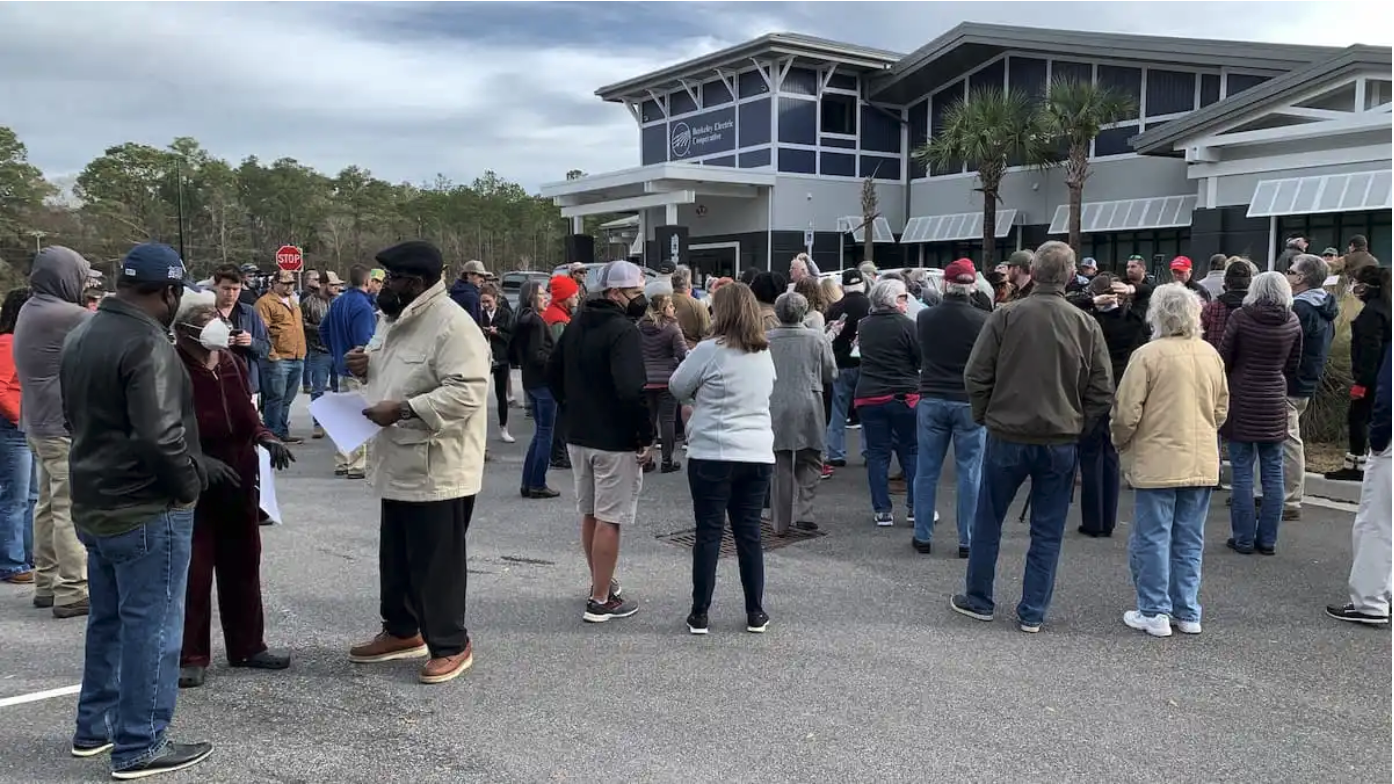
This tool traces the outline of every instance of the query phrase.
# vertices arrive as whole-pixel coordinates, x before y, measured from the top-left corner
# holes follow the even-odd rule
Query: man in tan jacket
[[[293,444],[302,443],[302,439],[290,437],[288,420],[291,406],[301,385],[307,349],[302,313],[294,291],[296,282],[294,273],[280,270],[274,278],[267,293],[257,300],[255,309],[267,327],[271,347],[261,374],[263,402],[263,418],[266,425],[282,442]]]
[[[351,648],[350,660],[358,664],[430,656],[418,676],[422,683],[440,683],[453,679],[472,665],[472,645],[465,626],[466,592],[466,535],[483,474],[491,352],[485,337],[472,317],[450,299],[441,278],[443,264],[440,252],[427,242],[411,241],[381,251],[376,258],[388,274],[376,301],[384,317],[368,347],[352,349],[345,359],[346,369],[364,384],[365,416],[381,427],[370,451],[370,477],[381,500],[380,553],[382,630],[372,641]]]

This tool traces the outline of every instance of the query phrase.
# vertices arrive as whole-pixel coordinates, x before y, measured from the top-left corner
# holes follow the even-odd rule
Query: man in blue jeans
[[[979,335],[987,321],[989,314],[972,304],[976,275],[971,260],[961,259],[950,264],[944,271],[945,292],[941,304],[921,310],[915,319],[921,358],[920,397],[917,407],[918,454],[912,494],[921,512],[916,518],[912,546],[921,554],[931,554],[938,483],[951,440],[956,460],[958,558],[967,558],[970,552],[971,530],[978,499],[985,429],[973,420],[964,381],[964,369]]]
[[[979,620],[992,621],[995,608],[993,590],[1003,522],[1020,485],[1030,478],[1030,546],[1027,554],[1022,597],[1016,611],[1021,631],[1039,632],[1050,604],[1076,464],[1076,446],[1081,434],[1111,410],[1113,391],[1110,362],[1102,329],[1094,319],[1065,300],[1064,288],[1075,275],[1075,252],[1065,243],[1053,241],[1040,246],[1031,264],[1032,293],[994,311],[979,335],[965,369],[964,379],[974,421],[986,426],[988,432],[979,499],[972,533],[965,592],[950,598],[953,610]]]
[[[190,381],[168,337],[186,284],[184,266],[177,252],[165,245],[150,243],[136,246],[123,261],[115,296],[104,299],[94,315],[68,337],[61,362],[62,406],[71,434],[70,464],[73,518],[87,552],[90,605],[83,676],[71,755],[90,758],[110,751],[112,778],[126,780],[189,768],[211,755],[211,743],[174,743],[165,737],[176,703],[187,572],[191,556],[194,507],[201,492],[213,484],[237,484],[237,474],[225,463],[201,456]]]
[[[832,338],[832,346],[838,373],[833,386],[831,411],[825,436],[828,465],[839,467],[846,465],[846,424],[853,400],[853,395],[860,378],[860,354],[855,349],[859,322],[870,312],[870,301],[866,293],[866,284],[861,271],[855,268],[842,272],[843,299],[833,305],[826,316]]]

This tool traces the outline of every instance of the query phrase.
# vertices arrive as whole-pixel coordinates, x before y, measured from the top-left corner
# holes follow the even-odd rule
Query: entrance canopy
[[[677,163],[663,163],[582,177],[543,185],[539,193],[561,208],[562,218],[576,218],[597,214],[631,212],[695,203],[699,197],[756,198],[762,188],[772,188],[775,183],[775,173]]]

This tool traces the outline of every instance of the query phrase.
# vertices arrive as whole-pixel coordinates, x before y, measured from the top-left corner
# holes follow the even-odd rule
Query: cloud
[[[182,3],[132,4],[0,3],[0,123],[12,125],[29,147],[31,160],[52,175],[73,175],[106,147],[130,140],[162,146],[177,136],[194,136],[216,155],[230,159],[292,157],[329,173],[356,163],[389,180],[423,182],[438,173],[467,182],[488,167],[531,188],[578,168],[593,172],[638,165],[638,132],[625,108],[595,99],[593,90],[770,31],[787,30],[910,52],[963,19],[1012,24],[1337,45],[1348,43],[1351,18],[1388,19],[1378,4],[1244,3],[1229,11],[1208,3],[1200,16],[1175,3],[685,3],[334,4]],[[1367,43],[1388,43],[1388,23],[1358,25]]]

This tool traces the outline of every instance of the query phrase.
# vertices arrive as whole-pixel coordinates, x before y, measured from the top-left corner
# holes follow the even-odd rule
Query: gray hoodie
[[[92,315],[82,304],[91,265],[79,254],[67,247],[51,246],[40,251],[35,258],[29,280],[32,296],[21,308],[15,328],[13,348],[15,365],[21,388],[21,428],[29,437],[54,438],[69,436],[64,421],[59,374],[62,347],[68,334]]]

